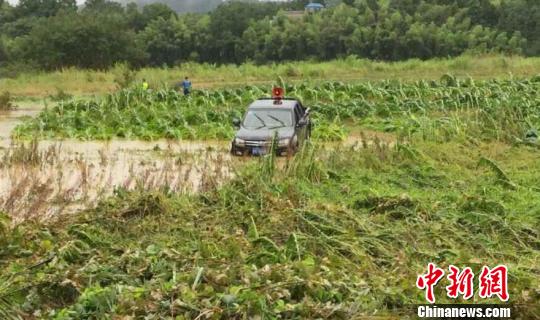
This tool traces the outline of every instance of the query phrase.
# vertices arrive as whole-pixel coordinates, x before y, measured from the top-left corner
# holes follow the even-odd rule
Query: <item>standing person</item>
[[[142,81],[142,89],[145,91],[149,89],[149,85],[145,78],[143,78]]]
[[[190,94],[191,90],[192,83],[190,82],[188,77],[185,77],[184,81],[182,82],[183,92],[186,96]]]

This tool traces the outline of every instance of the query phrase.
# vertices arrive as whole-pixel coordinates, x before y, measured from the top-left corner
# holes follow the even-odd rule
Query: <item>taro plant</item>
[[[512,141],[524,137],[527,131],[540,127],[540,83],[532,80],[478,81],[461,81],[446,75],[440,82],[428,82],[405,83],[393,81],[357,83],[326,82],[316,86],[306,83],[285,85],[287,95],[300,98],[313,112],[313,117],[318,126],[314,129],[314,138],[326,141],[344,140],[345,127],[364,126],[395,132],[402,136],[427,140],[446,141],[458,138],[462,140],[477,139]],[[35,119],[28,120],[15,130],[15,137],[64,137],[80,139],[100,139],[125,138],[150,140],[163,138],[174,139],[230,139],[234,130],[230,121],[241,116],[250,102],[260,97],[268,96],[269,86],[247,86],[242,88],[217,90],[213,91],[197,90],[188,99],[176,91],[167,89],[144,91],[139,88],[124,89],[95,101],[82,100],[63,102],[52,108],[45,110]]]

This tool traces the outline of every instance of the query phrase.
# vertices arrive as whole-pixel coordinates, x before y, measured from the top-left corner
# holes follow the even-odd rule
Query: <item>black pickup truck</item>
[[[231,151],[232,155],[264,155],[270,152],[274,138],[276,138],[274,147],[278,155],[290,155],[295,153],[304,142],[310,138],[312,125],[310,117],[310,110],[303,107],[301,103],[296,99],[280,97],[258,99],[249,106],[243,120],[238,119],[234,119],[233,123],[238,130],[232,142]]]

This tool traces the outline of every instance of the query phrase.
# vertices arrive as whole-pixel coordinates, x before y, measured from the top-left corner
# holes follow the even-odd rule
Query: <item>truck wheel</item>
[[[293,147],[292,145],[289,149],[289,155],[291,156],[295,155],[298,151],[299,149],[299,145],[298,140]]]

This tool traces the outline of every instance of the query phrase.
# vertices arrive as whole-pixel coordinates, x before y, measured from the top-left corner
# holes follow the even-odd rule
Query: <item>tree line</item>
[[[221,0],[159,0],[159,2],[165,4],[175,11],[180,13],[183,12],[207,12],[212,10],[219,6],[223,1]],[[116,0],[121,3],[127,4],[134,1],[137,5],[142,6],[150,4],[156,1],[154,0]]]
[[[291,10],[302,10],[307,0],[285,2],[225,1],[211,12],[179,14],[165,4],[155,3],[139,6],[134,3],[125,5],[105,0],[89,0],[79,8],[74,0],[21,0],[14,7],[4,0],[0,0],[0,68],[4,73],[15,70],[39,69],[48,70],[66,67],[105,69],[119,62],[125,62],[135,67],[173,65],[188,61],[215,63],[240,63],[248,61],[260,63],[310,59],[325,60],[354,55],[365,58],[392,61],[413,58],[425,59],[460,55],[465,52],[501,52],[511,54],[538,55],[540,51],[540,2],[536,0],[360,0],[326,1],[327,8],[317,13],[291,14]]]

